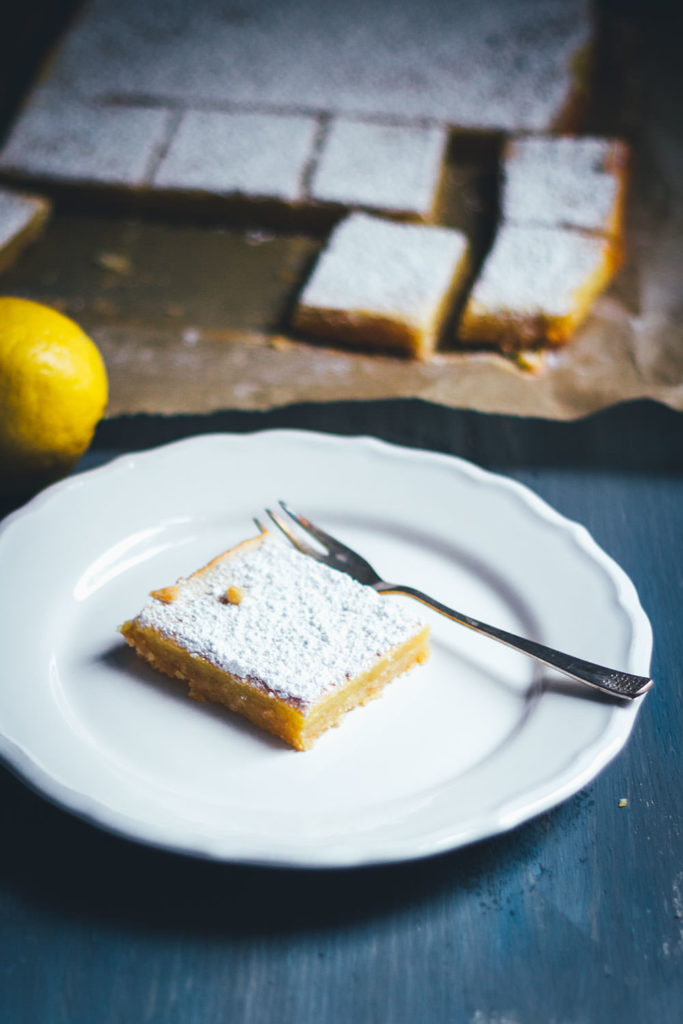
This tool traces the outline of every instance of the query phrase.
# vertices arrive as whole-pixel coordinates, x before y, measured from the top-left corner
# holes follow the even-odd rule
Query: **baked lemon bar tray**
[[[396,601],[304,555],[265,531],[220,555],[188,577],[153,593],[139,614],[119,627],[126,641],[157,670],[189,682],[189,695],[197,700],[218,702],[300,750],[307,750],[323,732],[338,724],[347,711],[379,695],[386,683],[428,657],[428,627],[410,615]]]

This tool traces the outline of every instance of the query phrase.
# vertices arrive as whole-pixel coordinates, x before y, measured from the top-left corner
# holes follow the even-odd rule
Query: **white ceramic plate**
[[[6,521],[0,533],[0,571],[4,608],[0,629],[3,675],[0,697],[0,749],[10,767],[44,795],[97,825],[146,843],[213,859],[289,866],[344,866],[403,860],[443,851],[505,830],[562,801],[587,783],[624,746],[639,708],[577,696],[574,685],[510,650],[426,611],[434,633],[430,662],[392,683],[381,699],[354,711],[308,753],[298,753],[219,708],[189,701],[182,686],[155,674],[125,646],[115,627],[138,611],[149,589],[172,582],[254,531],[252,517],[281,496],[358,549],[389,579],[408,582],[475,616],[595,661],[645,675],[649,669],[651,630],[631,582],[580,526],[570,523],[522,486],[455,458],[395,447],[367,438],[350,439],[297,431],[269,431],[255,434],[202,436],[123,458],[50,488]]]

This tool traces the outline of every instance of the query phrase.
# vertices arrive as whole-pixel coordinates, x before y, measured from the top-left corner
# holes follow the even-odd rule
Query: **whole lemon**
[[[75,322],[52,309],[36,302],[10,297],[0,297],[0,489],[10,490],[44,477],[54,478],[69,471],[87,448],[107,404],[108,388],[106,369],[99,350]]]

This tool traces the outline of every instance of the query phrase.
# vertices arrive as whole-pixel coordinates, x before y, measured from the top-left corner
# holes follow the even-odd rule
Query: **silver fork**
[[[612,669],[563,653],[539,643],[487,624],[447,606],[410,586],[392,584],[382,580],[370,564],[357,553],[312,523],[305,517],[295,513],[281,500],[280,505],[288,520],[270,509],[266,510],[269,517],[299,551],[349,575],[383,594],[402,594],[416,599],[452,620],[496,640],[553,668],[580,682],[618,698],[631,700],[646,693],[653,685],[652,679]],[[322,550],[317,550],[306,543],[291,529],[290,520],[294,522],[321,545]],[[263,532],[264,526],[255,518],[258,528]]]

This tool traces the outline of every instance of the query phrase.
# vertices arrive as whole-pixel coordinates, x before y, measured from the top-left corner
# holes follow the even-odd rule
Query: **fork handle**
[[[379,582],[374,589],[383,594],[402,594],[416,599],[452,620],[487,636],[529,656],[583,683],[616,697],[632,700],[648,691],[654,685],[651,678],[634,675],[602,666],[561,652],[549,647],[482,622],[472,617],[454,610],[412,587]]]

